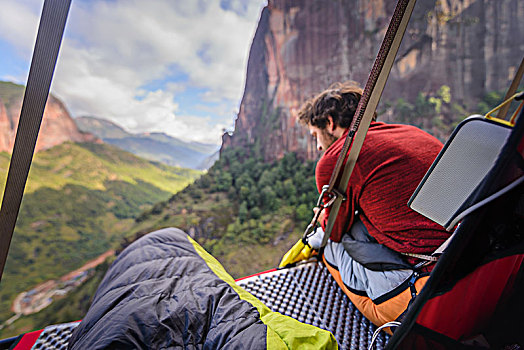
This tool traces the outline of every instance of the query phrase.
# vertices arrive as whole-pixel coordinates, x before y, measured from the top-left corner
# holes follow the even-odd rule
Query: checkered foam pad
[[[359,312],[344,293],[340,289],[323,264],[318,262],[310,262],[293,268],[274,271],[261,274],[243,279],[237,282],[243,288],[254,295],[263,302],[271,309],[306,323],[331,331],[337,340],[340,349],[367,349],[376,327]],[[46,327],[40,335],[32,349],[66,349],[73,330],[80,322],[69,323]],[[383,349],[385,344],[389,337],[382,331],[375,344],[375,349]]]
[[[51,326],[46,327],[40,335],[35,343],[31,349],[44,349],[63,350],[67,349],[68,342],[72,334],[73,330],[77,327],[80,322],[73,322],[69,323]]]
[[[367,349],[371,340],[376,327],[360,313],[345,294],[341,291],[336,282],[329,273],[324,264],[317,262],[310,262],[290,269],[286,269],[269,272],[237,281],[239,285],[262,301],[271,309],[306,323],[331,331],[339,344],[339,349]],[[382,331],[375,342],[375,349],[383,349],[389,337]]]

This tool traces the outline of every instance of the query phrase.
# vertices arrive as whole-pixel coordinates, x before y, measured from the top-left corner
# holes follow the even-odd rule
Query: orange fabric
[[[409,288],[392,298],[378,305],[374,304],[372,300],[368,297],[358,295],[353,293],[346,287],[341,278],[340,272],[336,269],[329,265],[323,256],[324,262],[329,271],[343,291],[362,314],[377,326],[380,326],[388,322],[396,320],[406,309],[411,299],[411,293]],[[419,279],[414,283],[418,294],[425,284],[429,276],[419,277]]]

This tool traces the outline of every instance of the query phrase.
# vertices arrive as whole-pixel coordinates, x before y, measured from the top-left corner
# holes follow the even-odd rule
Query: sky
[[[219,144],[224,129],[232,131],[243,93],[249,50],[265,0],[73,0],[50,92],[63,101],[73,117],[93,116],[111,120],[133,133],[148,132],[163,132],[183,140]],[[43,0],[0,0],[0,80],[26,84]]]

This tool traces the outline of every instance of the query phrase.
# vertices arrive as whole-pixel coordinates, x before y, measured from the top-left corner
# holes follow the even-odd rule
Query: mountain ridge
[[[160,132],[149,132],[137,134],[130,133],[117,124],[104,118],[89,116],[74,118],[80,130],[93,134],[100,138],[105,142],[114,145],[139,156],[149,159],[162,162],[169,165],[202,170],[207,169],[217,158],[216,154],[219,147],[218,145],[205,144],[196,142],[187,142]]]
[[[51,94],[47,101],[43,116],[38,139],[35,148],[35,152],[48,149],[68,141],[75,142],[102,142],[92,134],[81,132],[78,128],[69,113],[65,104],[57,98]],[[0,81],[0,151],[11,152],[14,144],[18,122],[20,115],[24,94],[25,87],[21,85],[9,82]]]

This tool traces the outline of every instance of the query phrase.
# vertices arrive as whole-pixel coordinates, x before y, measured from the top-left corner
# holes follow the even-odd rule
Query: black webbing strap
[[[347,153],[351,146],[337,192],[345,194],[346,192],[349,180],[374,114],[390,72],[413,10],[416,0],[399,0],[397,4],[386,33],[370,74],[347,135],[330,180],[328,193],[333,189],[340,172],[343,163]],[[329,216],[322,245],[325,245],[330,235],[340,207],[343,197],[337,196],[332,206]]]
[[[27,179],[41,123],[44,110],[47,100],[61,42],[70,6],[71,0],[46,0],[44,3],[27,83],[11,160],[0,212],[0,281],[2,276]]]

